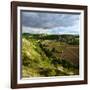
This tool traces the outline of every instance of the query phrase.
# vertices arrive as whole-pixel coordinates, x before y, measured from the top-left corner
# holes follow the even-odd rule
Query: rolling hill
[[[78,75],[79,73],[79,36],[77,35],[54,35],[38,34],[33,34],[25,33],[23,34],[22,35],[22,76],[23,78],[28,77],[42,77],[57,76],[61,76]]]

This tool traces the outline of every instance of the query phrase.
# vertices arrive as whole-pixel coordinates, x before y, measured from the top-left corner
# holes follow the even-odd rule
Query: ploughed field
[[[55,35],[39,34],[33,34],[25,33],[23,34],[22,35],[22,76],[23,78],[36,77],[43,77],[60,76],[66,76],[75,75],[79,75],[79,36],[77,35]]]

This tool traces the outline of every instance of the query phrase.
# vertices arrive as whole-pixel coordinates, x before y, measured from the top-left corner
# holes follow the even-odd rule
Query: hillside
[[[79,73],[79,36],[71,35],[54,35],[38,34],[32,34],[24,33],[22,36],[22,65],[23,63],[22,68],[22,77],[42,77],[57,76],[61,76],[74,75],[78,75]]]

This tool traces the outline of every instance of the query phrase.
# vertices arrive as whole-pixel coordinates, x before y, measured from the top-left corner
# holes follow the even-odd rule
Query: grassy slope
[[[25,77],[32,77],[47,76],[54,76],[67,75],[78,74],[78,69],[74,68],[73,65],[72,66],[69,62],[65,62],[64,60],[64,62],[60,61],[60,57],[58,61],[60,62],[57,62],[57,59],[53,59],[52,56],[56,56],[54,55],[57,54],[59,56],[57,52],[59,52],[60,55],[60,51],[65,50],[65,46],[67,46],[63,43],[57,42],[56,43],[49,40],[45,40],[41,41],[41,40],[34,39],[29,36],[27,36],[31,38],[27,38],[23,36],[22,43],[22,57],[23,61],[22,72],[22,76]],[[51,57],[47,56],[44,50],[40,47],[39,42],[43,43],[41,44],[44,45],[42,44],[47,45],[43,47],[46,49],[49,49],[47,48],[52,49],[54,45],[56,47],[58,48],[54,48],[58,51],[54,53],[55,52],[53,52]],[[70,68],[67,68],[67,64],[70,64],[69,67]],[[60,46],[61,44],[62,46],[61,48]],[[58,46],[59,45],[59,48]]]

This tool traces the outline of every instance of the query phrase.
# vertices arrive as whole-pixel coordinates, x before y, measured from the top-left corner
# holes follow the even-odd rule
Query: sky
[[[37,12],[33,11],[35,12],[29,11],[22,11],[21,14],[22,33],[26,33],[39,34],[80,34],[80,13],[72,13],[74,14],[68,13],[62,13],[64,12],[60,13],[56,13],[44,12]]]

